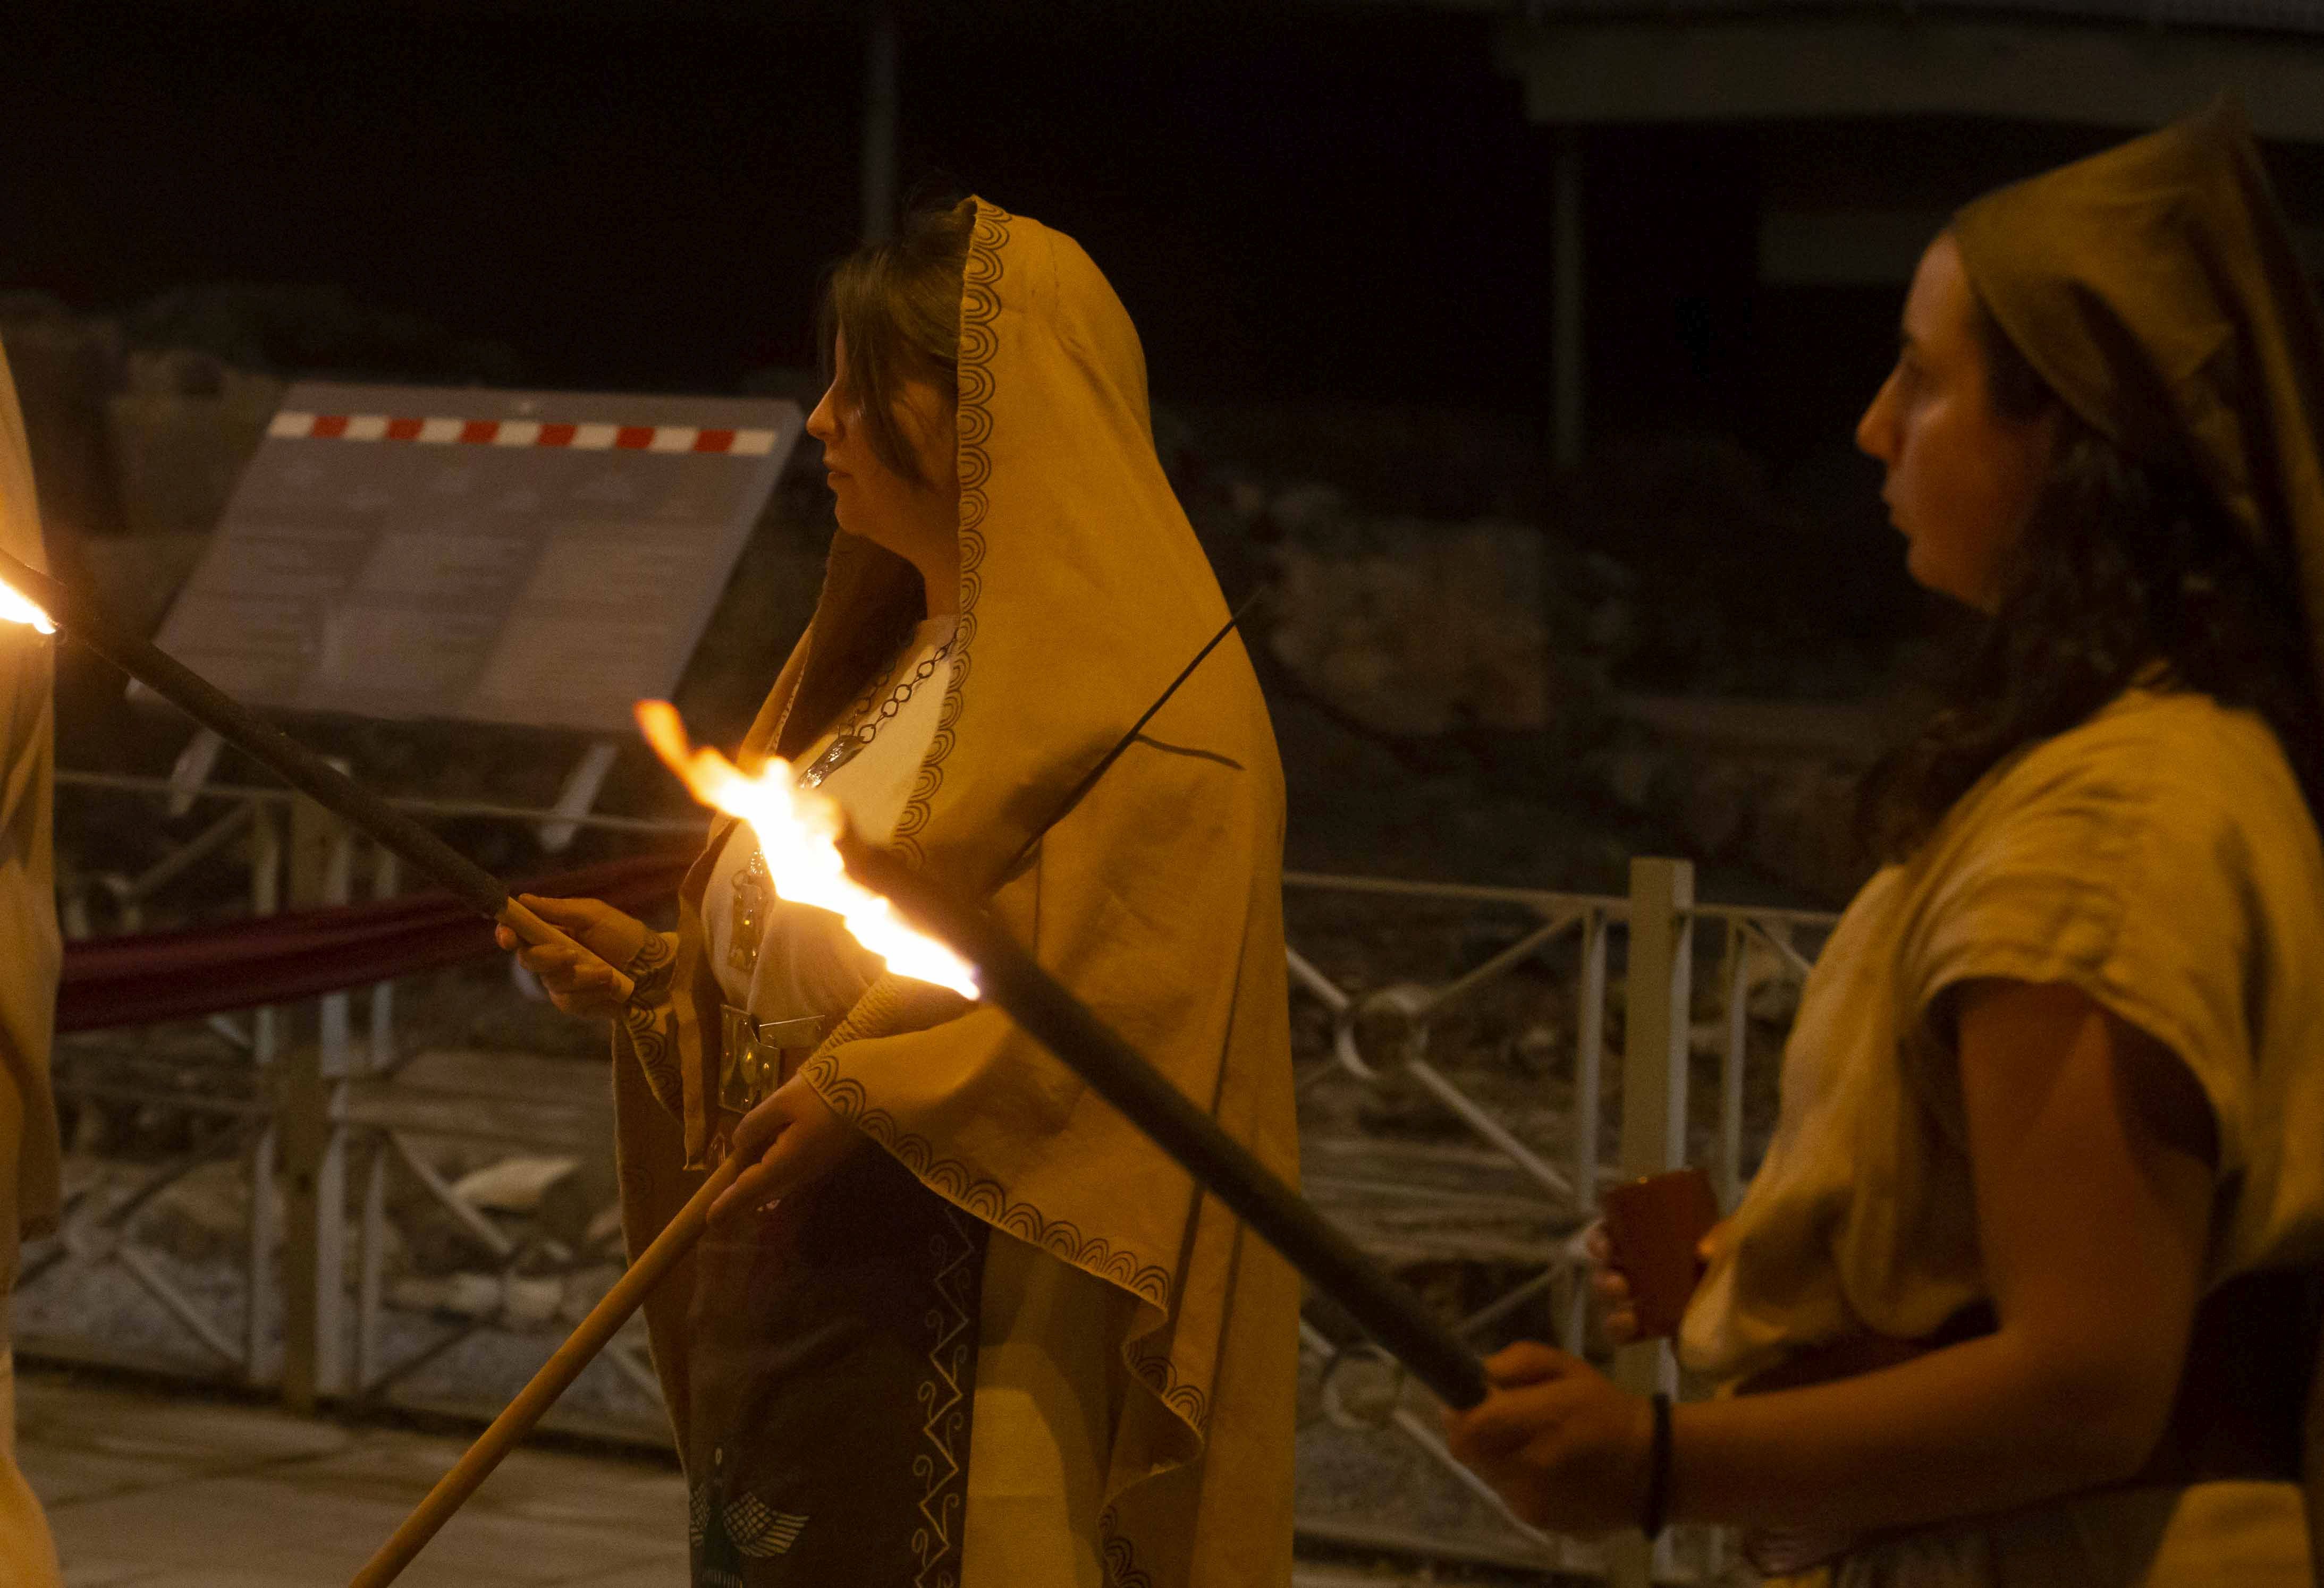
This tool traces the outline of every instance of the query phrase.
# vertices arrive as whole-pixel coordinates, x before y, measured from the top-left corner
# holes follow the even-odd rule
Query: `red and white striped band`
[[[270,438],[409,442],[428,445],[479,445],[509,447],[548,447],[586,451],[625,450],[656,453],[765,456],[772,452],[777,433],[770,428],[736,428],[397,417],[383,415],[327,415],[285,410],[276,413],[267,431]]]

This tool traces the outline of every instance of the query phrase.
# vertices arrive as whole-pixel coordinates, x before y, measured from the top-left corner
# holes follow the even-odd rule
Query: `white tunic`
[[[723,847],[702,901],[710,963],[727,1002],[763,1020],[844,1014],[877,976],[880,963],[847,937],[836,915],[809,907],[770,903],[755,966],[748,972],[733,964],[735,884],[757,849],[746,828],[737,828]],[[934,659],[953,638],[956,620],[947,616],[923,620],[885,683],[872,693],[872,711],[933,660],[934,670],[881,727],[867,746],[825,779],[820,789],[838,802],[856,833],[877,843],[892,835],[936,732],[952,658]],[[800,769],[812,765],[836,736],[826,733],[800,759]]]

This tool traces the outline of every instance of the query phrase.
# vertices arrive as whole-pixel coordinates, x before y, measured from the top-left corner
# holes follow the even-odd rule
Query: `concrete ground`
[[[17,1380],[19,1458],[56,1531],[68,1588],[335,1588],[346,1583],[466,1446],[464,1438],[300,1418],[272,1407],[174,1396],[109,1380],[28,1371]],[[685,1588],[687,1558],[682,1482],[673,1467],[648,1460],[530,1448],[512,1455],[399,1581],[418,1588]],[[1293,1588],[1387,1588],[1426,1579],[1302,1565]]]

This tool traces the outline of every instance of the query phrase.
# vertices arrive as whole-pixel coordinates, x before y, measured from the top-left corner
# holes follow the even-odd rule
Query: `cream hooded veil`
[[[960,626],[941,722],[892,842],[899,851],[955,893],[982,897],[1034,955],[1280,1175],[1297,1170],[1279,891],[1284,789],[1266,706],[1239,640],[1222,645],[1089,794],[1060,814],[1065,797],[1226,620],[1225,601],[1153,451],[1141,349],[1127,315],[1097,268],[1072,239],[980,200],[965,275],[959,361]],[[829,1104],[945,1199],[1136,1299],[1119,1351],[1140,1386],[1115,1418],[1105,1481],[1109,1582],[1278,1584],[1288,1579],[1298,1280],[1287,1265],[1001,1012],[886,977],[870,989],[801,1072]],[[683,886],[676,1000],[678,1050],[667,1065],[618,1064],[628,1238],[640,1248],[688,1193],[714,1124],[720,994],[704,961],[700,907],[707,861]],[[823,730],[893,630],[913,576],[890,555],[842,533],[815,620],[781,674],[745,747],[746,758],[797,753]],[[669,1404],[687,1406],[684,1325],[691,1273],[681,1272],[648,1308]],[[1005,876],[1010,858],[1038,835],[1031,858]]]

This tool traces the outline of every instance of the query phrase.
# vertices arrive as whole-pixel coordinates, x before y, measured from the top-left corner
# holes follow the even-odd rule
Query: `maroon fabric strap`
[[[300,999],[454,964],[493,951],[493,926],[449,893],[429,893],[368,904],[290,912],[210,928],[114,937],[67,944],[60,988],[57,1027],[64,1033],[175,1020]],[[527,881],[513,890],[550,897],[591,896],[637,914],[672,895],[692,857],[680,854],[638,857]]]

